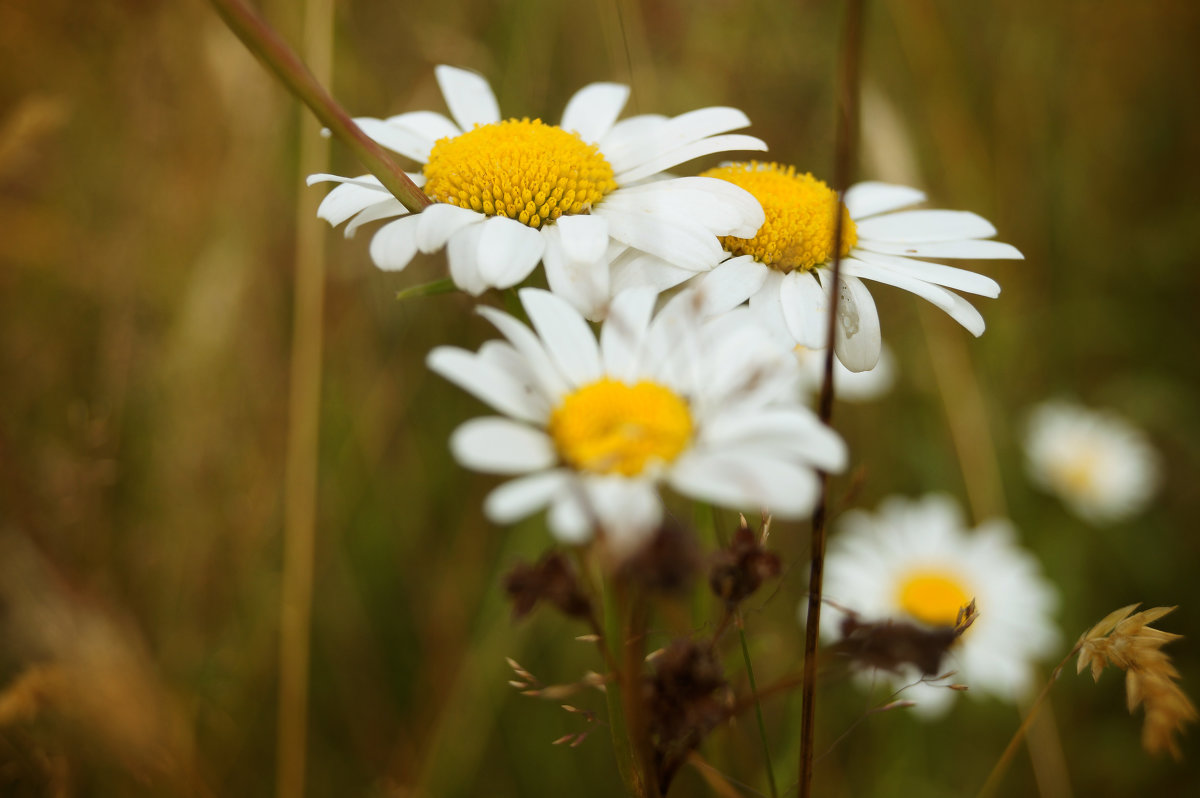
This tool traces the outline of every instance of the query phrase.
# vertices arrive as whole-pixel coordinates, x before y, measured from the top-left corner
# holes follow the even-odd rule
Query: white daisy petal
[[[593,143],[599,142],[611,130],[626,102],[630,91],[628,86],[612,83],[593,83],[577,91],[568,102],[563,114],[560,126],[565,130],[577,132],[584,142]]]
[[[608,223],[604,218],[596,215],[561,216],[555,224],[561,237],[563,254],[570,261],[593,264],[604,256],[609,242]]]
[[[357,214],[347,223],[344,229],[344,237],[349,238],[353,237],[359,227],[367,223],[401,215],[408,214],[408,210],[396,199],[388,199],[368,207]]]
[[[548,285],[551,291],[569,303],[586,318],[590,320],[602,318],[606,314],[610,290],[610,270],[606,262],[593,262],[574,260],[567,257],[563,250],[563,240],[557,224],[544,229],[545,248],[543,262]]]
[[[629,136],[619,141],[612,141],[618,131],[615,126],[602,151],[617,174],[629,171],[643,164],[708,137],[745,127],[751,123],[743,112],[737,109],[724,107],[709,107],[692,111],[663,121],[653,120],[642,125],[636,136]]]
[[[994,226],[985,219],[971,212],[942,210],[915,210],[898,212],[871,218],[856,223],[859,238],[908,243],[957,241],[963,239],[989,238],[997,233]]]
[[[798,408],[792,409],[769,408],[756,411],[729,413],[712,420],[705,431],[705,444],[715,450],[734,452],[742,448],[769,449],[796,462],[807,462],[828,471],[840,471],[845,468],[848,456],[846,446],[840,437],[811,413]]]
[[[854,257],[859,260],[878,265],[912,278],[966,292],[993,298],[998,297],[1000,293],[1000,285],[992,279],[983,275],[954,267],[909,258],[866,251],[861,249],[854,250]]]
[[[545,245],[541,232],[512,219],[497,216],[489,218],[480,225],[482,231],[479,244],[479,266],[481,278],[489,285],[501,289],[510,287],[524,280],[533,270],[542,256]]]
[[[439,250],[446,245],[451,236],[466,226],[483,222],[483,217],[471,210],[444,203],[436,203],[424,209],[419,215],[420,221],[417,232],[417,243],[420,251],[429,254]]]
[[[478,471],[503,474],[521,474],[552,467],[558,458],[550,437],[540,430],[499,417],[483,417],[464,422],[451,436],[450,449],[460,464]]]
[[[521,420],[536,423],[544,423],[550,412],[544,397],[533,392],[512,374],[501,369],[479,356],[458,348],[442,346],[431,351],[426,359],[427,367],[500,412]]]
[[[613,294],[639,287],[651,287],[660,292],[676,286],[697,275],[696,271],[673,265],[655,256],[633,249],[629,249],[611,264],[611,290]]]
[[[395,127],[404,128],[427,143],[429,148],[440,139],[456,137],[464,132],[448,118],[442,114],[428,110],[403,113],[387,118],[385,122]],[[414,158],[422,163],[427,163],[429,153],[427,148],[423,157]]]
[[[667,116],[655,114],[643,114],[617,121],[608,132],[599,140],[599,148],[611,165],[613,164],[613,153],[635,153],[640,142],[655,135],[669,120]]]
[[[945,241],[921,243],[903,243],[880,241],[860,238],[857,247],[875,252],[892,255],[947,259],[1024,259],[1024,255],[1015,246],[992,240],[970,239],[956,241]]]
[[[584,504],[585,498],[580,484],[574,479],[565,489],[556,495],[551,504],[547,520],[552,533],[560,542],[571,545],[578,545],[588,542],[593,536],[593,515]]]
[[[761,289],[768,276],[769,268],[755,261],[750,256],[739,256],[726,261],[707,273],[697,278],[695,285],[703,301],[703,314],[708,315],[715,315],[726,312],[740,305]]]
[[[485,217],[477,216],[474,221],[480,222],[463,227],[453,234],[447,243],[447,258],[451,277],[456,286],[474,296],[482,294],[489,286],[481,273],[479,263],[480,248],[479,244],[482,234],[482,223]]]
[[[985,328],[985,322],[977,310],[960,296],[946,289],[872,263],[848,258],[842,263],[845,275],[868,279],[901,288],[922,297],[947,313],[975,336],[981,335]]]
[[[364,176],[351,180],[329,175],[313,175],[308,178],[308,185],[313,185],[318,182],[338,182],[342,183],[327,194],[318,207],[317,216],[335,226],[342,223],[367,208],[392,199],[391,195],[374,177]]]
[[[924,193],[914,188],[880,182],[869,181],[856,184],[847,190],[844,197],[844,203],[852,219],[859,220],[876,214],[894,210],[922,202],[926,198]]]
[[[569,472],[562,469],[532,473],[507,482],[493,490],[485,500],[484,509],[486,515],[493,523],[506,524],[515,522],[544,508],[555,496],[561,492],[570,479]]]
[[[762,140],[752,136],[740,134],[730,134],[708,137],[668,151],[654,158],[643,162],[627,170],[617,173],[615,177],[618,183],[623,185],[640,180],[670,168],[706,155],[730,151],[767,151],[767,145]]]
[[[585,484],[590,506],[594,510],[602,525],[609,545],[618,556],[630,554],[646,541],[661,521],[662,507],[656,491],[648,481],[618,477],[589,478]]]
[[[549,355],[562,374],[576,387],[596,381],[601,375],[599,349],[594,335],[582,317],[565,301],[549,292],[538,289],[526,288],[518,293],[535,329],[543,342]]]
[[[477,125],[484,125],[500,121],[501,117],[497,101],[486,79],[473,72],[440,64],[435,70],[435,76],[451,114],[458,125],[465,132],[470,131]]]
[[[537,384],[549,399],[556,401],[569,390],[567,383],[552,361],[546,349],[536,335],[526,326],[508,314],[491,307],[479,306],[476,311],[490,321],[524,358]]]
[[[779,290],[779,296],[787,328],[798,344],[810,349],[820,349],[828,346],[828,310],[829,298],[826,291],[818,282],[812,272],[794,271],[782,277]]]
[[[781,518],[799,518],[812,511],[817,492],[817,478],[814,472],[783,460],[769,461],[760,457],[726,453],[690,454],[676,463],[669,477],[670,485],[681,493],[725,505],[748,510],[766,510]]]
[[[353,120],[369,137],[383,146],[410,159],[423,163],[427,162],[434,141],[409,128],[393,124],[387,121],[369,117],[360,117]]]
[[[640,212],[665,217],[694,220],[706,226],[711,234],[719,236],[730,235],[749,238],[757,232],[765,218],[761,205],[750,193],[727,181],[704,177],[686,177],[662,180],[618,190],[604,199],[605,207],[629,212]]]
[[[403,270],[411,261],[417,251],[416,233],[419,222],[419,215],[408,215],[387,224],[378,230],[370,243],[369,252],[373,262],[381,269],[391,271]]]
[[[847,274],[840,279],[841,295],[839,299],[837,333],[835,340],[835,352],[843,365],[851,372],[862,372],[871,370],[878,364],[882,347],[881,332],[876,306],[868,289],[854,276]]]
[[[759,291],[751,296],[748,303],[755,316],[782,346],[791,346],[795,341],[785,318],[781,295],[781,288],[784,275],[776,270],[770,270]]]
[[[331,182],[356,186],[374,190],[386,194],[390,193],[382,185],[377,178],[372,175],[365,175],[353,178],[323,173],[316,173],[306,177],[306,186],[312,186],[320,183]]]
[[[644,252],[657,256],[674,265],[694,265],[704,268],[711,267],[721,260],[723,251],[717,238],[701,224],[682,220],[673,220],[669,223],[650,214],[612,210],[601,205],[593,211],[608,220],[611,237]]]
[[[653,289],[644,287],[619,293],[614,299],[606,322],[601,330],[600,345],[604,372],[627,381],[633,378],[639,349],[651,319],[656,297]]]

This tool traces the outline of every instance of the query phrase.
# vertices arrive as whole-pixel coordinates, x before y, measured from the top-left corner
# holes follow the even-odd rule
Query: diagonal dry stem
[[[294,96],[304,102],[328,129],[348,146],[363,165],[411,212],[418,212],[432,203],[394,162],[382,147],[359,128],[276,31],[241,0],[210,0],[220,16],[251,52],[267,66]]]

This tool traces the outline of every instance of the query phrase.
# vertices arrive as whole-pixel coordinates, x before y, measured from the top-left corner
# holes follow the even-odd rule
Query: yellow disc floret
[[[585,143],[577,134],[534,120],[512,120],[479,126],[458,136],[440,139],[435,143],[424,171],[426,178],[425,193],[435,201],[470,209],[491,216],[503,216],[537,228],[564,215],[587,213],[595,203],[617,187],[612,167],[594,144]]]
[[[632,385],[606,378],[580,388],[567,396],[551,415],[548,429],[563,460],[577,470],[628,476],[640,475],[651,463],[663,463],[673,461],[688,445],[693,431],[692,419],[686,402],[669,389],[650,381],[642,381]]]
[[[906,614],[923,623],[936,626],[954,626],[960,609],[972,601],[968,589],[954,575],[935,570],[913,572],[900,582],[897,596],[900,607]]]
[[[754,238],[745,239],[728,236],[720,238],[725,250],[735,255],[750,255],[757,261],[779,271],[810,270],[833,259],[837,209],[839,205],[836,193],[809,173],[797,174],[794,167],[770,163],[749,162],[729,165],[708,170],[702,175],[726,180],[748,191],[758,199],[765,211],[765,221]],[[856,228],[843,205],[841,256],[845,256],[857,242]]]

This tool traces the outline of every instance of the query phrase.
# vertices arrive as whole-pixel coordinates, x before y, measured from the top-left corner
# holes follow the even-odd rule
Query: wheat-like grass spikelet
[[[1130,712],[1144,704],[1145,716],[1142,738],[1143,747],[1153,755],[1168,750],[1177,761],[1182,756],[1174,734],[1181,733],[1184,725],[1197,720],[1197,709],[1178,685],[1179,673],[1160,647],[1182,636],[1152,628],[1148,625],[1172,612],[1176,607],[1159,607],[1132,614],[1139,605],[1133,604],[1112,612],[1082,636],[1079,642],[1078,673],[1090,666],[1094,680],[1098,681],[1101,673],[1110,664],[1125,671],[1127,705]]]

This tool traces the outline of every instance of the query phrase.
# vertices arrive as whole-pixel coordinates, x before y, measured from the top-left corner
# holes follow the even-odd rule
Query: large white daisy
[[[835,606],[850,609],[866,621],[896,620],[932,626],[953,626],[959,609],[975,598],[979,617],[952,647],[942,669],[957,672],[951,681],[968,684],[971,693],[984,693],[1012,701],[1032,687],[1033,662],[1053,651],[1059,636],[1050,616],[1057,603],[1056,592],[1043,576],[1035,558],[1017,544],[1014,530],[1008,521],[994,520],[968,531],[956,503],[944,495],[929,495],[916,501],[893,497],[882,502],[876,515],[858,510],[845,514],[831,543],[826,562],[824,594]],[[956,692],[939,683],[922,682],[904,691],[901,697],[915,701],[922,715],[936,715],[948,708]],[[921,677],[913,666],[898,674],[874,674],[888,679],[897,688],[916,682]],[[822,623],[822,634],[831,638],[838,636],[839,623]]]
[[[453,120],[433,111],[408,112],[386,119],[356,118],[363,131],[384,146],[423,165],[413,178],[436,203],[419,214],[411,214],[371,176],[349,178],[320,174],[309,177],[308,182],[341,182],[320,205],[318,215],[335,225],[346,222],[347,237],[365,222],[400,216],[377,230],[369,250],[380,269],[403,270],[418,251],[429,253],[447,247],[451,276],[458,287],[476,296],[489,287],[506,288],[523,281],[542,259],[550,288],[593,319],[602,317],[613,294],[610,264],[626,248],[651,253],[688,272],[708,270],[724,257],[716,235],[752,236],[765,217],[754,197],[724,181],[697,177],[657,179],[664,170],[706,154],[735,150],[766,150],[759,138],[727,132],[749,125],[746,115],[735,108],[709,107],[674,117],[644,115],[616,121],[630,93],[626,86],[604,82],[587,85],[570,99],[558,126],[527,118],[502,120],[497,100],[484,77],[461,69],[439,65],[435,73]]]
[[[951,289],[991,297],[999,296],[1000,286],[992,279],[970,271],[928,261],[923,258],[1021,259],[1021,253],[1010,245],[987,239],[997,231],[988,221],[970,212],[939,210],[898,210],[925,200],[924,194],[914,188],[867,181],[847,189],[843,211],[842,265],[835,348],[839,360],[851,371],[871,370],[879,360],[881,343],[880,326],[874,300],[861,280],[867,279],[905,289],[935,304],[977,337],[986,328],[980,312]],[[748,299],[751,308],[780,338],[813,349],[827,345],[828,309],[831,297],[837,195],[825,183],[790,166],[753,162],[725,165],[702,174],[727,180],[750,191],[763,205],[767,219],[753,238],[731,235],[721,239],[729,259],[700,279],[718,284],[730,307]],[[665,264],[643,265],[662,282],[679,282],[692,276]]]
[[[626,551],[658,525],[662,510],[656,487],[662,482],[685,495],[746,510],[767,509],[779,517],[794,518],[810,513],[819,487],[814,469],[842,470],[847,455],[842,440],[797,401],[797,363],[742,309],[715,318],[707,317],[695,292],[682,292],[654,315],[655,291],[645,288],[618,294],[597,339],[581,315],[555,294],[527,287],[519,296],[534,329],[493,308],[478,309],[508,340],[487,342],[477,353],[441,346],[428,356],[428,366],[504,415],[471,420],[454,432],[450,448],[460,463],[475,470],[517,476],[488,495],[484,511],[495,523],[509,523],[549,506],[549,528],[563,542],[583,542],[599,528],[612,546]]]
[[[1114,522],[1131,516],[1143,510],[1158,487],[1160,468],[1157,454],[1140,431],[1111,411],[1096,411],[1062,400],[1043,403],[1031,413],[1026,427],[1025,450],[1029,473],[1039,487],[1057,496],[1077,515],[1094,523]]]

